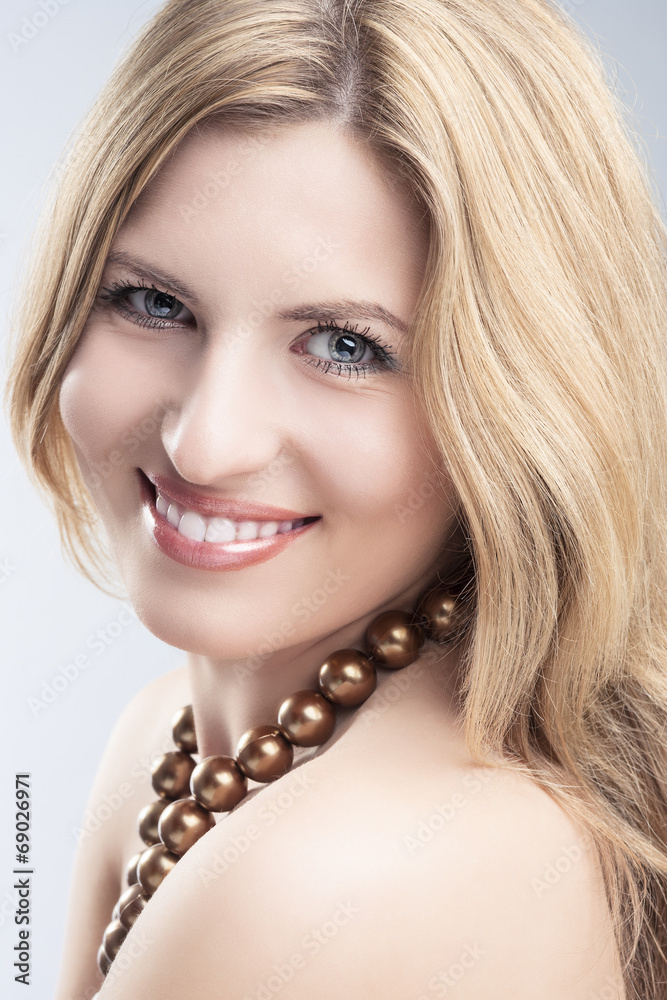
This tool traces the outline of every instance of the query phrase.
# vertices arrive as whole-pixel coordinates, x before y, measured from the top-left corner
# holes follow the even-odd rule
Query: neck
[[[260,656],[254,655],[245,660],[229,660],[188,653],[188,668],[199,751],[202,757],[217,754],[235,756],[237,744],[242,734],[253,726],[276,722],[279,706],[285,698],[299,690],[317,690],[319,666],[335,650],[346,648],[365,649],[364,639],[367,627],[376,616],[384,611],[397,608],[408,610],[413,608],[424,585],[420,584],[410,588],[390,601],[334,631],[307,641],[273,650]]]

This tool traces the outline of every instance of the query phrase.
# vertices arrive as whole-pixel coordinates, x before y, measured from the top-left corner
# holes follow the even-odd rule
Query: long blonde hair
[[[598,57],[559,10],[544,0],[171,0],[141,34],[104,90],[69,154],[36,251],[22,303],[19,344],[9,387],[13,433],[21,455],[54,504],[65,548],[92,580],[106,580],[96,517],[58,411],[58,388],[92,305],[111,241],[137,196],[190,129],[210,119],[254,129],[317,118],[335,119],[372,147],[410,184],[429,214],[431,236],[425,281],[412,327],[414,376],[459,498],[475,569],[476,608],[464,673],[464,707],[469,747],[481,759],[491,750],[534,777],[583,822],[596,839],[630,997],[658,997],[658,984],[667,980],[666,828],[667,818],[667,633],[665,620],[667,419],[664,343],[667,313],[663,228],[648,181]]]

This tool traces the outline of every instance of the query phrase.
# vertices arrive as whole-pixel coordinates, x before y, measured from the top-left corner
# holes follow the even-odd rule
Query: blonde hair
[[[667,408],[663,335],[667,314],[663,227],[641,164],[598,58],[561,11],[540,0],[171,0],[141,34],[96,103],[67,161],[34,261],[23,300],[20,341],[10,383],[13,431],[20,454],[53,501],[65,546],[82,570],[96,580],[104,572],[96,516],[59,415],[57,391],[94,299],[111,241],[135,199],[188,131],[211,119],[252,128],[319,118],[334,119],[377,150],[411,186],[429,213],[431,237],[425,280],[412,328],[414,375],[459,497],[474,562],[476,607],[464,672],[464,708],[469,748],[482,759],[492,750],[530,774],[583,822],[596,839],[630,997],[654,997],[667,976],[667,848],[666,530]]]

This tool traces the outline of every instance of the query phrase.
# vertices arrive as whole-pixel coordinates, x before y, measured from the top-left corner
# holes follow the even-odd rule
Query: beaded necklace
[[[247,794],[249,778],[266,784],[286,774],[292,766],[295,747],[314,747],[325,743],[332,735],[336,720],[336,706],[352,707],[361,705],[377,687],[377,667],[393,670],[404,668],[416,660],[426,639],[447,642],[461,634],[464,622],[459,596],[450,589],[439,586],[424,593],[413,615],[397,609],[382,613],[371,622],[366,633],[367,654],[356,649],[343,649],[332,653],[318,669],[318,690],[299,690],[284,700],[278,710],[276,723],[255,726],[245,732],[238,743],[236,757],[213,755],[196,763],[197,743],[191,704],[180,709],[172,719],[172,734],[176,749],[160,756],[152,766],[152,784],[158,798],[139,812],[138,831],[147,848],[130,859],[126,872],[127,887],[116,903],[97,956],[98,969],[105,977],[127,934],[161,883],[191,846],[217,824],[212,814],[231,811]]]

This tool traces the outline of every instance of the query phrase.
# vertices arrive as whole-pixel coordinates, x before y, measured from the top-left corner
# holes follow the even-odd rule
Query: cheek
[[[73,442],[84,477],[93,490],[100,485],[99,478],[109,479],[108,470],[132,465],[132,457],[139,443],[157,428],[159,414],[146,381],[133,378],[131,366],[125,365],[118,348],[111,350],[102,336],[94,341],[85,340],[79,344],[62,381],[59,397],[60,411],[64,425]]]
[[[446,471],[440,471],[442,463],[426,423],[417,416],[411,396],[407,392],[403,395],[387,395],[370,407],[365,407],[357,422],[351,413],[338,415],[336,436],[326,452],[331,463],[329,476],[336,494],[335,507],[343,508],[357,525],[360,519],[375,530],[385,533],[389,530],[395,536],[438,532],[448,522],[456,508],[456,497]]]

